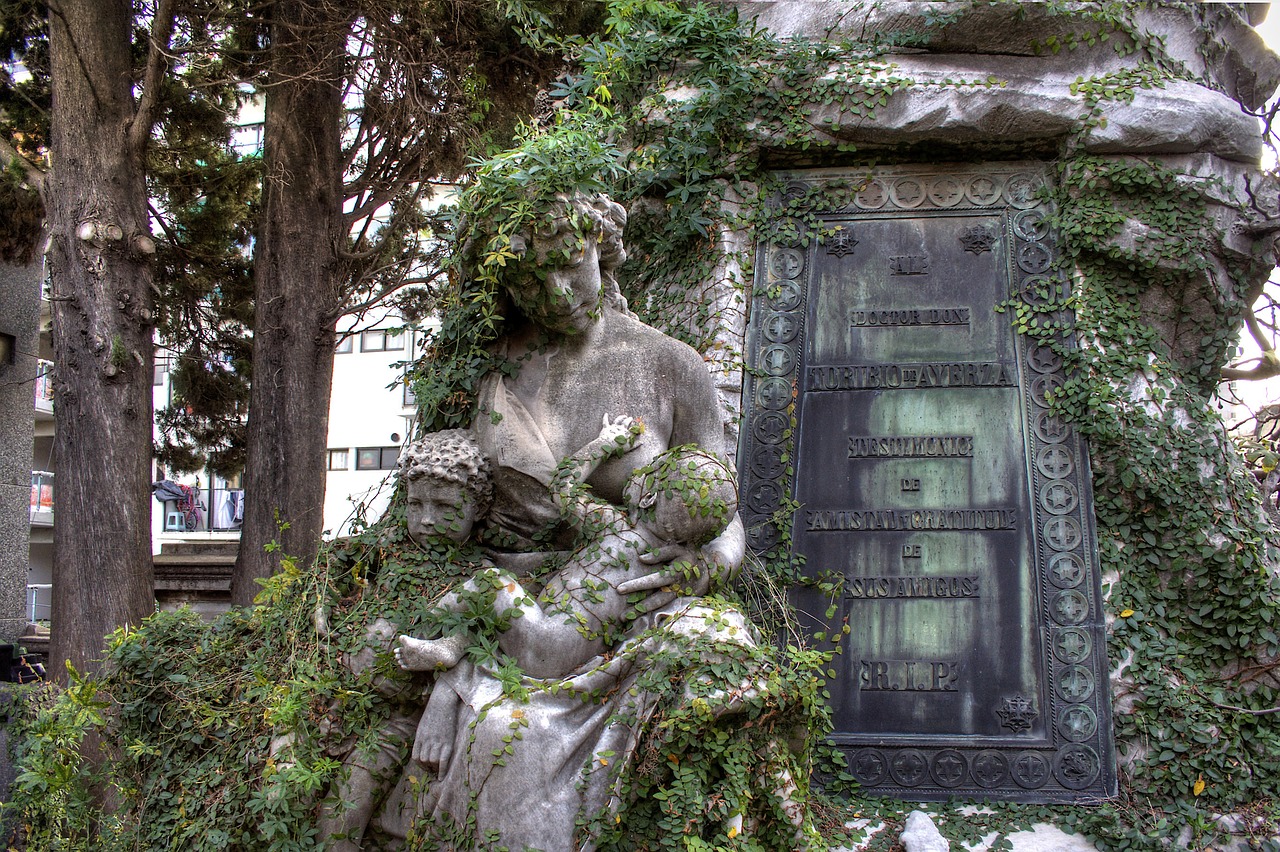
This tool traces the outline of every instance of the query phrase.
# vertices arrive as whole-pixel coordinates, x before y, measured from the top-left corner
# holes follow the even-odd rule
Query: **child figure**
[[[445,430],[428,434],[405,449],[400,460],[400,474],[406,485],[408,535],[419,545],[439,551],[444,556],[456,556],[469,538],[473,525],[485,513],[492,498],[492,482],[488,462],[468,432],[460,430]],[[318,828],[329,852],[357,852],[375,808],[401,770],[403,747],[415,734],[419,723],[421,685],[393,683],[390,678],[376,677],[373,686],[396,701],[371,751],[355,747],[344,757],[344,769],[323,808]],[[381,616],[365,628],[364,640],[353,653],[343,653],[341,662],[356,678],[375,665],[377,654],[387,652],[399,628]],[[316,614],[317,631],[323,638],[332,635],[328,606],[320,606]]]
[[[639,557],[673,543],[695,549],[719,536],[736,514],[735,478],[723,461],[692,445],[668,450],[646,467],[633,472],[625,488],[626,510],[592,499],[582,484],[605,459],[632,449],[642,429],[631,417],[605,418],[598,437],[567,459],[553,483],[553,494],[562,511],[582,529],[585,542],[551,578],[535,600],[512,574],[488,565],[437,604],[435,614],[465,612],[478,595],[493,594],[489,615],[500,618],[514,615],[496,638],[500,648],[514,658],[526,673],[537,678],[565,677],[611,646],[632,606],[621,588],[627,582],[651,575],[655,569]],[[446,765],[451,749],[457,697],[445,690],[434,690],[427,704],[413,756],[433,769]],[[394,653],[402,668],[410,670],[450,669],[458,663],[471,639],[455,634],[430,641],[401,635]]]

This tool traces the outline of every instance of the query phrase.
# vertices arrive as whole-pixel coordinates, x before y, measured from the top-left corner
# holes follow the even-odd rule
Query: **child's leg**
[[[568,591],[551,600],[536,600],[526,594],[514,608],[520,616],[512,620],[508,629],[497,638],[503,651],[515,658],[526,673],[537,678],[560,677],[570,673],[582,663],[605,650],[600,636],[600,622]]]
[[[403,747],[413,721],[411,716],[397,712],[387,722],[376,745],[371,751],[364,751],[358,746],[347,756],[332,789],[324,802],[318,826],[321,838],[327,840],[325,848],[331,852],[357,852],[362,848],[362,839],[376,804],[398,774]]]
[[[430,695],[417,729],[413,750],[413,759],[442,774],[447,767],[452,753],[455,737],[460,699],[453,690],[444,685],[437,684]]]

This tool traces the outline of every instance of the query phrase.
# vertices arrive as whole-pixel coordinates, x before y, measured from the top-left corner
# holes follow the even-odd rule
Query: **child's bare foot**
[[[460,701],[454,692],[446,687],[441,686],[432,691],[417,729],[413,750],[413,758],[429,769],[442,774],[447,767],[452,753]]]
[[[448,636],[433,640],[418,639],[401,634],[398,638],[394,654],[401,668],[413,671],[428,671],[449,669],[455,666],[460,660],[467,646],[466,637],[460,635]]]

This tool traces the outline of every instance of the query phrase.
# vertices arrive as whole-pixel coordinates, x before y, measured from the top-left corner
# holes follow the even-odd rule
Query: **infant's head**
[[[400,459],[400,471],[407,488],[407,518],[409,535],[416,542],[423,543],[432,536],[442,536],[460,544],[468,539],[474,525],[488,510],[492,501],[492,484],[489,463],[470,434],[463,430],[444,430],[428,434],[405,448]]]
[[[665,541],[699,547],[720,535],[732,520],[737,510],[736,482],[733,473],[723,460],[694,445],[684,445],[664,452],[647,465],[632,472],[626,488],[626,500],[634,523],[645,525],[652,532]]]

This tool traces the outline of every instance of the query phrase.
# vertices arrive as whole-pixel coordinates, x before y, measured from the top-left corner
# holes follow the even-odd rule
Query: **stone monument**
[[[760,249],[752,324],[742,462],[749,541],[761,553],[775,548],[784,532],[810,571],[840,575],[845,591],[833,619],[852,628],[831,690],[836,742],[848,752],[852,775],[866,788],[923,798],[994,797],[1023,800],[1075,800],[1115,794],[1100,583],[1086,458],[1079,436],[1048,407],[1064,381],[1063,358],[1046,343],[1016,334],[1005,304],[1013,293],[1042,303],[1067,294],[1043,197],[1043,170],[1026,162],[950,168],[923,166],[798,173],[784,191],[798,198],[853,185],[847,204],[817,208],[818,231],[804,242],[783,232]],[[797,599],[801,611],[820,611],[819,600],[810,592]],[[1061,341],[1072,341],[1069,313],[1062,312]],[[779,522],[784,499],[802,507]],[[783,457],[797,459],[789,477]]]
[[[1105,22],[1088,5],[736,2],[737,11],[779,39],[879,44],[870,66],[832,60],[823,80],[873,71],[884,98],[868,105],[858,85],[792,106],[808,123],[802,131],[763,119],[750,127],[759,151],[778,166],[755,233],[724,226],[716,285],[725,293],[753,257],[755,293],[748,315],[725,313],[718,339],[747,351],[740,464],[748,539],[754,551],[802,556],[810,572],[840,574],[846,582],[836,621],[846,617],[852,633],[832,690],[836,736],[861,786],[914,800],[968,797],[1092,801],[1116,790],[1109,704],[1114,691],[1126,713],[1143,700],[1124,669],[1107,660],[1107,596],[1128,567],[1114,555],[1135,532],[1102,530],[1112,549],[1109,568],[1099,558],[1086,442],[1051,409],[1071,392],[1062,353],[1088,374],[1115,355],[1087,336],[1079,353],[1069,305],[1113,276],[1138,288],[1136,325],[1151,330],[1151,352],[1130,373],[1107,378],[1114,402],[1093,401],[1111,425],[1139,413],[1152,443],[1179,418],[1169,399],[1193,400],[1217,379],[1226,327],[1256,298],[1274,263],[1277,211],[1275,186],[1258,168],[1262,140],[1255,115],[1280,82],[1280,63],[1252,29],[1266,7],[1128,6]],[[1184,193],[1185,220],[1156,224],[1124,170],[1150,168]],[[1110,447],[1104,481],[1111,500],[1140,505],[1133,470],[1117,476],[1116,450]],[[1075,232],[1070,256],[1059,224],[1086,221],[1084,209],[1100,211],[1097,244]],[[1197,373],[1205,382],[1184,397],[1174,375]],[[1120,774],[1146,754],[1145,746],[1128,743]],[[1271,671],[1275,660],[1260,650],[1256,665]],[[753,191],[725,176],[739,198]]]
[[[446,626],[442,636],[399,635],[394,654],[404,670],[439,672],[417,727],[408,764],[351,757],[321,826],[334,849],[357,849],[368,824],[384,835],[425,837],[463,847],[486,838],[508,847],[568,852],[593,847],[593,831],[615,810],[619,773],[633,764],[641,727],[657,705],[654,683],[680,677],[679,659],[731,669],[736,675],[706,676],[684,687],[712,720],[746,711],[746,703],[762,694],[765,678],[756,631],[734,607],[700,597],[734,577],[745,552],[734,475],[724,458],[723,426],[709,374],[695,350],[636,320],[609,285],[609,273],[624,257],[620,234],[626,213],[604,197],[562,196],[546,221],[527,236],[526,250],[539,274],[510,290],[519,311],[500,345],[520,368],[487,376],[480,391],[480,409],[469,431],[430,433],[405,453],[408,533],[421,544],[481,542],[484,557],[472,576],[434,604],[423,624]],[[520,668],[520,683],[495,662],[477,662],[468,646],[494,643]],[[763,775],[785,807],[795,786],[785,763],[777,762]],[[803,811],[795,811],[791,832],[808,830]],[[743,802],[734,816],[740,831],[748,803]],[[391,635],[374,625],[369,638]]]

